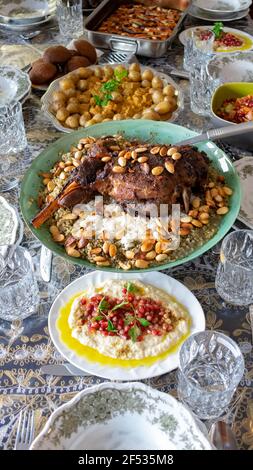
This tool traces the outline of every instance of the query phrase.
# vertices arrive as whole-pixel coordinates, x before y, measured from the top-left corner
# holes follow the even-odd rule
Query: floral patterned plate
[[[211,450],[212,447],[204,433],[204,427],[202,432],[190,412],[172,396],[151,388],[141,383],[105,383],[88,388],[80,392],[70,401],[53,412],[46,425],[31,446],[30,450],[139,450]]]
[[[106,273],[97,271],[85,275],[77,279],[67,286],[58,296],[55,300],[50,310],[48,322],[50,336],[56,348],[64,358],[78,368],[94,375],[112,380],[139,380],[156,376],[166,373],[178,367],[178,356],[180,344],[188,335],[205,329],[205,318],[201,305],[191,291],[182,284],[171,277],[161,273],[120,274]],[[139,360],[130,363],[126,365],[121,361],[97,354],[95,349],[87,348],[82,345],[80,351],[80,343],[76,340],[71,340],[71,331],[67,324],[67,320],[64,321],[64,328],[61,321],[61,329],[58,325],[59,314],[62,308],[66,306],[69,302],[74,297],[90,287],[94,286],[100,286],[106,281],[115,279],[136,280],[164,290],[168,294],[174,298],[187,309],[190,320],[190,327],[187,332],[179,341],[175,338],[173,343],[174,345],[172,349],[167,355],[159,357],[147,362]],[[91,351],[94,352],[91,356]]]
[[[235,162],[234,165],[239,175],[242,189],[242,197],[241,206],[238,218],[241,221],[247,226],[253,230],[253,157],[245,157]]]

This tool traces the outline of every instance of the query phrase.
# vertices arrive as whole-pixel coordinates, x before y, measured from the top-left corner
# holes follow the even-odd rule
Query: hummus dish
[[[141,359],[158,356],[176,345],[189,331],[190,319],[187,309],[164,291],[153,286],[136,281],[108,280],[101,286],[91,288],[76,298],[72,305],[68,321],[72,336],[85,346],[91,347],[107,357],[126,360],[133,359]]]

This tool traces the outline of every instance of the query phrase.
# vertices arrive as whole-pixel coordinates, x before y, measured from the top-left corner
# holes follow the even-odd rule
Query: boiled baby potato
[[[88,88],[88,84],[87,80],[83,79],[81,79],[77,84],[78,89],[82,91],[84,91]]]
[[[141,75],[143,80],[145,80],[152,81],[152,80],[154,76],[152,71],[148,69],[144,71],[143,71]]]
[[[57,112],[60,109],[65,107],[65,100],[63,101],[55,101],[52,103],[52,107],[53,111]]]
[[[131,64],[130,64],[129,68],[129,72],[134,71],[135,71],[140,73],[141,69],[140,70],[140,65],[137,63],[133,63]]]
[[[83,78],[81,79],[86,79],[92,76],[93,75],[93,71],[94,70],[83,67],[81,67],[77,69],[74,73],[78,75],[80,79]]]
[[[79,113],[80,109],[79,107],[79,103],[74,103],[70,102],[72,103],[68,103],[67,108],[66,106],[67,111],[71,114]]]
[[[112,100],[117,103],[121,102],[123,98],[122,99],[122,95],[119,92],[115,91],[114,90],[111,94]]]
[[[79,122],[80,126],[84,127],[89,120],[91,120],[91,116],[89,112],[84,112],[81,116],[79,120]]]
[[[89,104],[87,103],[80,103],[79,106],[79,112],[81,112],[83,114],[89,110]]]
[[[74,97],[70,97],[68,101],[68,104],[71,103],[79,104],[79,100],[77,96],[72,96]]]
[[[56,118],[60,121],[64,122],[68,117],[70,113],[66,108],[63,107],[59,109],[56,114]]]
[[[163,102],[159,102],[154,108],[154,111],[162,115],[167,113],[171,111],[171,108],[170,103],[169,103],[165,101],[161,101]]]
[[[114,71],[118,72],[119,73],[125,72],[127,70],[123,65],[119,65],[115,67]]]
[[[60,91],[55,91],[52,96],[53,101],[65,101],[66,97],[64,93]]]
[[[142,80],[141,84],[143,88],[150,88],[151,86],[151,82],[149,80],[145,79],[143,80]]]
[[[157,104],[164,100],[164,96],[163,95],[162,90],[158,89],[160,90],[155,90],[152,95],[152,99],[154,104]]]
[[[102,122],[103,118],[102,114],[98,113],[94,115],[92,119],[97,123],[98,123]]]
[[[131,70],[129,73],[128,77],[130,81],[136,82],[141,81],[141,76],[140,72],[139,72],[135,70]]]
[[[142,115],[142,119],[154,120],[158,120],[159,122],[160,118],[160,115],[158,113],[151,109],[147,109],[145,110],[144,110]]]
[[[78,128],[79,126],[80,115],[78,114],[73,114],[66,119],[65,124],[68,127],[74,129]]]
[[[64,90],[64,93],[67,98],[73,97],[76,96],[76,89],[74,88],[71,88]]]
[[[90,120],[86,122],[85,127],[88,127],[95,124],[97,123],[92,119],[90,119]]]
[[[89,103],[90,101],[91,96],[90,92],[86,92],[82,94],[79,97],[79,102],[82,103]]]
[[[65,91],[69,89],[74,89],[75,87],[74,81],[69,78],[65,77],[67,78],[64,78],[59,81],[59,85],[60,89],[61,90]]]
[[[167,96],[174,96],[175,92],[175,88],[171,85],[170,84],[166,85],[163,89],[163,94]]]
[[[120,120],[124,119],[124,116],[122,114],[118,113],[113,116],[113,120]]]
[[[103,70],[105,78],[109,79],[110,78],[114,75],[114,71],[112,67],[108,65],[107,65],[103,67]]]
[[[172,97],[166,96],[164,98],[164,102],[167,102],[168,103],[170,107],[170,111],[173,111],[177,109],[178,105],[177,106],[177,101],[176,97]]]
[[[152,87],[156,89],[163,88],[163,82],[160,77],[156,76],[152,79]]]
[[[103,69],[100,67],[95,67],[94,70],[94,74],[97,78],[102,79],[103,77]]]

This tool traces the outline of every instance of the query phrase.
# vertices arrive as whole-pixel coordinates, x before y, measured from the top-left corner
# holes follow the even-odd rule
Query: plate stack
[[[12,31],[24,32],[41,27],[52,19],[55,14],[56,8],[56,0],[14,0],[8,1],[4,0],[0,0],[0,28]]]
[[[250,5],[252,4],[252,0],[208,0],[193,0],[193,2],[189,12],[190,15],[196,18],[211,22],[218,21],[226,22],[227,21],[232,21],[240,19],[248,15]]]

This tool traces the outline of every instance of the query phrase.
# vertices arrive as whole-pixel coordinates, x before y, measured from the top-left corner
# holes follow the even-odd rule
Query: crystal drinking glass
[[[216,290],[225,301],[237,305],[248,305],[253,303],[253,230],[236,230],[225,237],[222,243],[220,257],[220,262],[218,266],[215,283]]]
[[[228,406],[239,383],[244,373],[244,360],[241,351],[235,342],[225,335],[214,331],[203,331],[192,335],[184,342],[181,348],[179,356],[178,387],[178,395],[180,400],[184,403],[201,419],[214,419],[222,415]]]
[[[39,302],[39,294],[37,282],[34,273],[33,265],[31,256],[25,248],[18,246],[15,251],[4,270],[0,274],[0,318],[9,321],[26,318],[36,312]]]
[[[83,19],[82,4],[82,0],[57,0],[57,8],[56,10],[60,33],[64,41],[67,42],[74,38],[79,38],[83,33]]]

